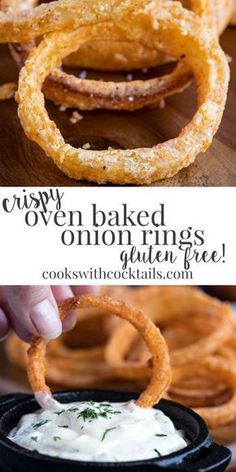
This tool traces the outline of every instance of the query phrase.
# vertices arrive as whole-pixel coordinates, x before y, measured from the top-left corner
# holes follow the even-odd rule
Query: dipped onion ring
[[[54,122],[50,120],[45,108],[41,88],[44,80],[50,72],[60,65],[62,58],[78,48],[79,44],[88,40],[88,28],[68,32],[57,32],[46,36],[35,50],[30,55],[20,74],[18,97],[19,107],[18,111],[21,123],[28,137],[39,144],[65,174],[76,179],[86,179],[101,183],[110,182],[118,184],[132,183],[147,184],[176,174],[179,170],[193,162],[197,154],[204,151],[208,148],[219,125],[225,105],[229,76],[228,64],[215,36],[210,32],[205,30],[200,19],[177,3],[170,4],[160,0],[158,9],[153,8],[153,3],[146,5],[145,9],[137,9],[122,20],[117,13],[117,28],[122,29],[122,33],[133,40],[137,40],[160,47],[161,43],[167,53],[179,58],[184,55],[186,64],[192,68],[197,82],[199,107],[190,123],[184,127],[178,137],[157,145],[150,149],[145,148],[128,150],[90,151],[74,148],[65,142]],[[95,11],[99,12],[101,1],[87,3],[88,12],[84,23],[89,22]],[[101,23],[101,29],[105,25]],[[145,38],[143,29],[145,26]],[[134,17],[136,24],[134,28]]]
[[[97,297],[84,295],[80,297],[74,297],[66,300],[59,305],[59,309],[61,320],[74,308],[98,308],[109,314],[115,315],[128,321],[135,326],[147,344],[152,356],[152,362],[153,366],[151,379],[147,387],[135,403],[142,407],[151,407],[159,401],[168,388],[171,380],[168,350],[165,342],[159,331],[155,326],[150,319],[137,310],[123,303],[114,300],[108,297]],[[53,400],[51,391],[45,381],[45,365],[46,341],[42,338],[34,338],[28,353],[28,364],[27,368],[28,378],[32,389],[35,393],[36,400],[45,408],[55,407],[55,401]]]

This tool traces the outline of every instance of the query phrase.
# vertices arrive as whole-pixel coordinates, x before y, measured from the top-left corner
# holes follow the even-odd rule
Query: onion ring
[[[108,297],[96,297],[84,295],[80,297],[74,297],[63,302],[59,306],[60,316],[62,320],[68,312],[75,308],[83,307],[82,308],[91,307],[101,309],[109,314],[117,315],[119,317],[128,321],[135,326],[142,336],[147,344],[152,355],[153,370],[150,382],[145,390],[136,402],[140,407],[150,407],[157,403],[168,387],[170,382],[170,370],[168,350],[165,342],[159,331],[149,319],[136,309],[129,307],[123,303],[115,301]],[[29,382],[35,394],[36,399],[43,408],[49,408],[57,406],[52,397],[50,388],[46,385],[45,376],[46,364],[45,366],[46,341],[41,338],[34,338],[28,353],[28,364],[27,369]]]
[[[44,99],[40,89],[44,80],[48,74],[60,64],[61,58],[73,50],[78,49],[78,45],[87,40],[87,30],[82,28],[78,31],[53,33],[44,38],[37,48],[32,52],[20,74],[18,97],[19,107],[18,111],[21,123],[28,137],[39,144],[44,150],[46,154],[51,156],[58,167],[67,175],[76,179],[87,179],[101,183],[110,182],[118,184],[132,183],[147,184],[175,174],[182,168],[188,166],[195,158],[198,153],[208,148],[219,125],[225,104],[228,85],[229,73],[228,64],[215,36],[203,29],[201,21],[193,14],[174,2],[167,7],[166,2],[160,1],[163,10],[153,10],[151,5],[146,5],[146,10],[135,10],[135,17],[137,25],[134,31],[131,11],[123,24],[119,23],[117,17],[117,24],[129,37],[142,39],[143,33],[143,27],[145,23],[145,44],[156,41],[159,46],[163,42],[166,52],[179,57],[185,53],[185,63],[192,67],[197,81],[199,107],[192,120],[181,132],[178,137],[148,149],[144,148],[131,150],[87,151],[81,149],[77,150],[65,142],[55,124],[49,118],[44,106]],[[93,11],[99,11],[100,1],[95,2],[99,8],[91,8],[91,15],[87,14],[89,20]]]

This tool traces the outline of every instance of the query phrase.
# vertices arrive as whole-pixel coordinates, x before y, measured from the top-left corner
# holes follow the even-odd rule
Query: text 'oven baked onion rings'
[[[185,62],[193,71],[197,82],[198,98],[198,109],[190,123],[184,127],[178,137],[150,148],[126,150],[88,151],[74,148],[65,142],[54,122],[50,120],[45,108],[43,95],[41,91],[42,84],[51,71],[60,65],[62,58],[74,50],[89,37],[88,28],[67,32],[58,32],[47,35],[31,54],[20,74],[18,95],[20,120],[27,136],[41,146],[47,155],[51,156],[56,164],[64,173],[73,178],[90,180],[100,183],[110,182],[118,184],[134,183],[147,184],[174,175],[182,168],[193,162],[197,154],[207,150],[220,123],[225,104],[229,77],[228,64],[215,36],[204,29],[200,20],[192,13],[182,8],[179,4],[160,1],[159,9],[153,8],[153,4],[146,3],[145,8],[136,10],[122,21],[117,14],[116,25],[127,38],[141,40],[147,44],[157,44],[158,49],[162,43],[166,53],[179,58],[185,56]],[[86,5],[89,13],[85,18],[90,18],[98,5],[98,13],[101,2],[97,0]],[[101,29],[105,27],[101,22]]]
[[[168,349],[163,337],[150,319],[137,310],[121,302],[116,301],[108,297],[84,296],[74,297],[63,302],[59,305],[60,316],[62,320],[72,309],[79,308],[97,308],[102,309],[111,315],[115,315],[130,322],[139,332],[148,346],[152,356],[152,363],[153,367],[149,384],[136,402],[139,406],[146,407],[151,407],[160,400],[168,388],[171,380]],[[45,367],[46,341],[42,338],[35,338],[32,342],[28,355],[28,366],[27,371],[30,384],[40,405],[46,408],[57,405],[52,397],[51,391],[45,381]]]

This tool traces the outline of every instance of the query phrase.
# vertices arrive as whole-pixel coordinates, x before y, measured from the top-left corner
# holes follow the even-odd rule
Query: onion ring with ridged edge
[[[121,302],[116,301],[108,297],[103,297],[85,296],[72,297],[59,304],[59,312],[62,320],[72,309],[79,308],[98,308],[109,314],[115,315],[128,321],[135,326],[140,333],[147,344],[152,355],[152,365],[153,365],[151,378],[149,383],[136,402],[140,407],[151,407],[158,402],[169,386],[171,379],[168,349],[163,337],[150,319],[137,310]],[[53,400],[51,391],[45,382],[45,367],[46,341],[42,338],[34,338],[28,353],[28,363],[27,370],[29,382],[37,400],[42,407],[55,407],[55,401]]]
[[[56,104],[68,107],[78,108],[82,110],[104,109],[133,111],[148,106],[155,106],[163,99],[173,94],[182,92],[190,83],[192,79],[192,73],[181,65],[175,68],[173,72],[162,77],[149,80],[141,81],[115,83],[111,82],[105,86],[100,82],[92,80],[82,80],[59,70],[52,73],[47,78],[43,88],[44,95]],[[223,15],[224,9],[219,7],[218,0],[191,0],[190,3],[193,11],[203,17],[207,25],[212,27],[217,23],[216,27],[220,32],[225,26],[225,24],[229,17],[228,10]],[[20,68],[23,64],[25,58],[33,46],[32,42],[20,47],[12,45],[11,47],[13,55]],[[86,54],[88,62],[91,59],[90,55],[86,53],[86,46],[90,54],[94,49],[94,41],[90,41],[88,45],[84,44],[85,51],[82,51],[80,57]],[[110,41],[108,37],[107,42],[112,49],[112,44],[120,44],[122,54],[126,55],[125,49],[122,53],[122,39],[115,41]],[[153,50],[149,48],[144,49],[144,55],[147,61],[150,53],[153,59]],[[96,55],[98,62],[94,62],[99,69],[99,61],[102,54],[102,44]],[[5,9],[11,6],[10,0],[2,0],[2,7]],[[24,10],[27,6],[33,6],[34,0],[23,1]],[[131,45],[133,50],[137,52],[142,45],[139,43]],[[160,63],[157,50],[156,64]],[[224,3],[232,3],[232,0],[224,0]],[[215,10],[220,11],[221,15],[218,12],[216,20]],[[132,69],[132,60],[129,56],[130,66]],[[19,1],[19,9],[23,3]],[[145,67],[142,62],[139,67]],[[93,48],[88,46],[93,43]],[[113,56],[112,50],[109,56]],[[112,67],[107,60],[108,66]],[[215,2],[215,8],[212,7]],[[115,27],[111,25],[112,30]]]
[[[185,54],[185,63],[192,68],[197,82],[198,94],[198,109],[190,123],[184,127],[178,137],[153,147],[127,150],[88,151],[74,148],[65,142],[54,122],[50,120],[45,108],[43,95],[40,89],[45,78],[54,69],[60,65],[61,59],[87,39],[87,28],[68,32],[59,32],[48,35],[30,55],[20,74],[18,97],[19,106],[18,111],[21,123],[27,136],[41,146],[47,155],[51,156],[56,164],[64,173],[73,178],[90,180],[100,183],[110,182],[118,184],[134,183],[147,184],[176,174],[179,170],[193,162],[197,154],[206,150],[209,146],[222,118],[228,86],[229,74],[228,64],[215,36],[212,32],[205,30],[202,22],[196,15],[181,7],[179,3],[159,1],[157,11],[153,6],[153,2],[145,4],[145,8],[139,9],[135,1],[136,9],[122,20],[117,11],[116,27],[122,29],[122,33],[133,40],[141,40],[148,44],[155,44],[159,48],[161,43],[168,54],[180,57]],[[90,13],[86,17],[89,22],[93,11],[99,11],[100,0],[95,0],[86,5]],[[145,26],[145,38],[142,32]],[[144,0],[140,0],[141,6]]]

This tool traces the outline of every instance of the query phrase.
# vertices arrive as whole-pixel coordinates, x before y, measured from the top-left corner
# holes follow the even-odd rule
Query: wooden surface
[[[194,85],[184,93],[168,99],[165,109],[149,109],[129,114],[125,113],[100,111],[83,113],[84,119],[75,125],[69,122],[71,111],[61,112],[51,104],[47,107],[51,116],[55,119],[67,141],[77,146],[90,142],[93,149],[104,149],[109,146],[123,148],[149,146],[175,136],[193,114],[195,105],[195,96]],[[227,105],[224,115],[223,121],[211,147],[205,154],[198,156],[194,164],[180,172],[173,178],[158,183],[155,185],[176,186],[236,186],[236,134],[235,130],[236,84],[236,28],[231,27],[224,34],[222,38],[222,44],[227,54],[234,58],[230,66],[232,71],[230,88]],[[25,137],[18,120],[14,100],[0,103],[0,185],[4,186],[9,185],[23,186],[32,185],[58,185],[87,185],[86,182],[79,183],[70,179],[60,172],[36,145],[32,143]],[[6,46],[1,46],[0,51],[0,83],[17,78],[17,72]],[[116,76],[117,79],[122,79],[122,75]]]
[[[3,345],[0,345],[0,395],[4,394],[20,392],[26,393],[30,393],[30,389],[27,381],[26,374],[24,371],[15,367],[9,363],[4,352]],[[233,454],[233,458],[232,462],[227,470],[231,472],[236,472],[236,421],[235,423],[220,429],[212,432],[213,437],[216,442],[226,445],[231,449]],[[58,386],[56,389],[59,390]]]

